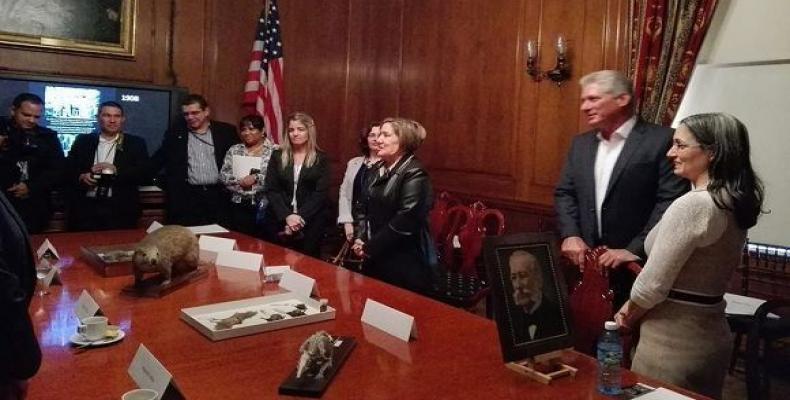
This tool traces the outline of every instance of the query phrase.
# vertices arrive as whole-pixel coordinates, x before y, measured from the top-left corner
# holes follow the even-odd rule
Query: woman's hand
[[[642,308],[629,299],[614,316],[615,321],[623,330],[628,331],[633,330],[647,311],[647,309]]]
[[[345,236],[347,241],[351,242],[353,240],[354,234],[354,227],[352,223],[345,223],[343,224]]]
[[[248,175],[238,181],[239,185],[242,189],[248,190],[252,188],[252,186],[256,183],[257,179],[257,175]]]
[[[357,239],[353,242],[355,243],[352,245],[352,250],[356,256],[360,258],[364,258],[367,256],[364,250],[364,246],[365,244],[361,239]]]

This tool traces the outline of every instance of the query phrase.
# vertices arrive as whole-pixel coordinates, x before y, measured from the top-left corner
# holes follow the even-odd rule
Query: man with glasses
[[[645,259],[644,241],[649,230],[655,225],[671,202],[689,189],[689,183],[673,174],[671,165],[666,155],[672,141],[672,129],[644,122],[635,115],[632,82],[621,73],[616,71],[596,71],[581,78],[581,110],[592,130],[574,138],[555,192],[555,207],[558,217],[558,226],[563,240],[561,247],[563,255],[576,265],[582,265],[585,251],[591,247],[605,246],[609,249],[599,257],[600,266],[613,269],[624,263]],[[611,273],[611,282],[615,290],[615,306],[626,300],[632,281],[624,270]]]
[[[210,109],[205,97],[191,93],[182,103],[182,112],[184,120],[166,132],[161,146],[152,157],[152,171],[157,172],[164,167],[163,187],[166,195],[167,222],[173,224],[191,226],[217,223],[219,219],[219,211],[226,201],[219,173],[227,151],[233,144],[240,143],[234,125],[209,119]]]

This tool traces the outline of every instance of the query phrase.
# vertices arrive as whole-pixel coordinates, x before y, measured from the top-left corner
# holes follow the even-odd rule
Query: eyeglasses
[[[698,147],[702,148],[706,147],[704,145],[697,143],[685,143],[682,141],[678,139],[674,139],[673,142],[672,147],[680,151],[682,151],[688,148],[694,147]]]

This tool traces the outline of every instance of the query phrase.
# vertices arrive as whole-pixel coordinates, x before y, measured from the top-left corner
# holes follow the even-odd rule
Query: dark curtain
[[[645,120],[666,126],[671,124],[683,97],[705,36],[707,32],[717,4],[717,0],[633,0],[631,8],[631,32],[629,74],[633,79],[638,114]]]

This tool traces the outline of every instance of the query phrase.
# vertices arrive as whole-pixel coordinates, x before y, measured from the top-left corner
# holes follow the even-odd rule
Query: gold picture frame
[[[0,15],[0,45],[4,46],[21,47],[45,51],[91,54],[99,56],[133,58],[135,54],[135,40],[137,0],[0,0],[0,9],[5,10]]]

